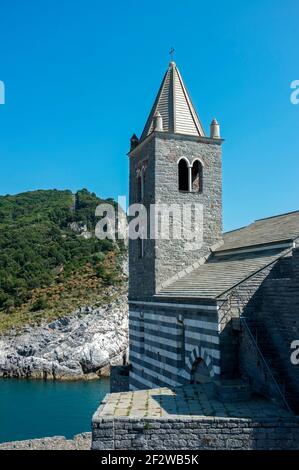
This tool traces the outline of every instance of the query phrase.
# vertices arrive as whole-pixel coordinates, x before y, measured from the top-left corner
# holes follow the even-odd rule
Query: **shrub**
[[[34,302],[30,309],[30,311],[34,312],[42,310],[44,310],[49,307],[46,299],[45,297],[40,297]]]
[[[95,237],[85,239],[72,231],[70,227],[70,222],[79,221],[85,223],[90,230],[94,229],[97,221],[95,210],[98,204],[103,201],[85,189],[77,192],[75,196],[69,191],[47,190],[34,191],[11,196],[0,196],[0,310],[8,312],[30,299],[32,290],[63,282],[90,263],[97,274],[107,284],[113,283],[113,274],[105,270],[102,266],[108,253],[115,251],[116,245],[109,240],[99,240]],[[36,310],[46,309],[45,302],[38,300],[32,307]]]

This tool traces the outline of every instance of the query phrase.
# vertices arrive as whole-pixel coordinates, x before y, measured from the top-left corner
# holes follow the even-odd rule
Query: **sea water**
[[[12,379],[0,379],[0,442],[28,439],[58,435],[70,438],[79,433],[91,430],[91,418],[105,394],[109,392],[109,379],[103,378],[95,381],[80,381],[70,382]]]

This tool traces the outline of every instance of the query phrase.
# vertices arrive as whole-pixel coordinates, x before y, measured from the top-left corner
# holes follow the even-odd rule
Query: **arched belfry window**
[[[193,162],[192,169],[192,191],[197,192],[202,192],[203,188],[203,168],[201,163],[198,159]]]
[[[178,180],[179,190],[182,191],[188,191],[189,189],[189,176],[188,165],[186,160],[182,158],[179,162],[178,165]]]

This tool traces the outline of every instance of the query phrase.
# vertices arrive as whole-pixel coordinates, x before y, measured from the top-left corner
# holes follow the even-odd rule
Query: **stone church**
[[[258,220],[248,226],[226,233],[222,229],[222,143],[219,126],[215,118],[211,123],[209,136],[204,130],[176,64],[170,62],[140,138],[132,137],[129,155],[130,173],[130,204],[142,203],[149,213],[153,204],[177,205],[182,208],[186,205],[200,204],[202,208],[202,240],[197,249],[185,250],[184,239],[144,237],[129,241],[129,327],[130,391],[160,387],[177,387],[182,385],[212,381],[219,386],[219,393],[246,394],[249,389],[281,402],[290,409],[299,412],[299,366],[291,362],[292,343],[299,338],[299,211]]]

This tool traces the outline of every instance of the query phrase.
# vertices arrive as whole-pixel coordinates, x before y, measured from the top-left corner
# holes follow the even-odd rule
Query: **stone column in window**
[[[190,165],[188,165],[188,191],[191,192],[192,192],[192,166]]]

